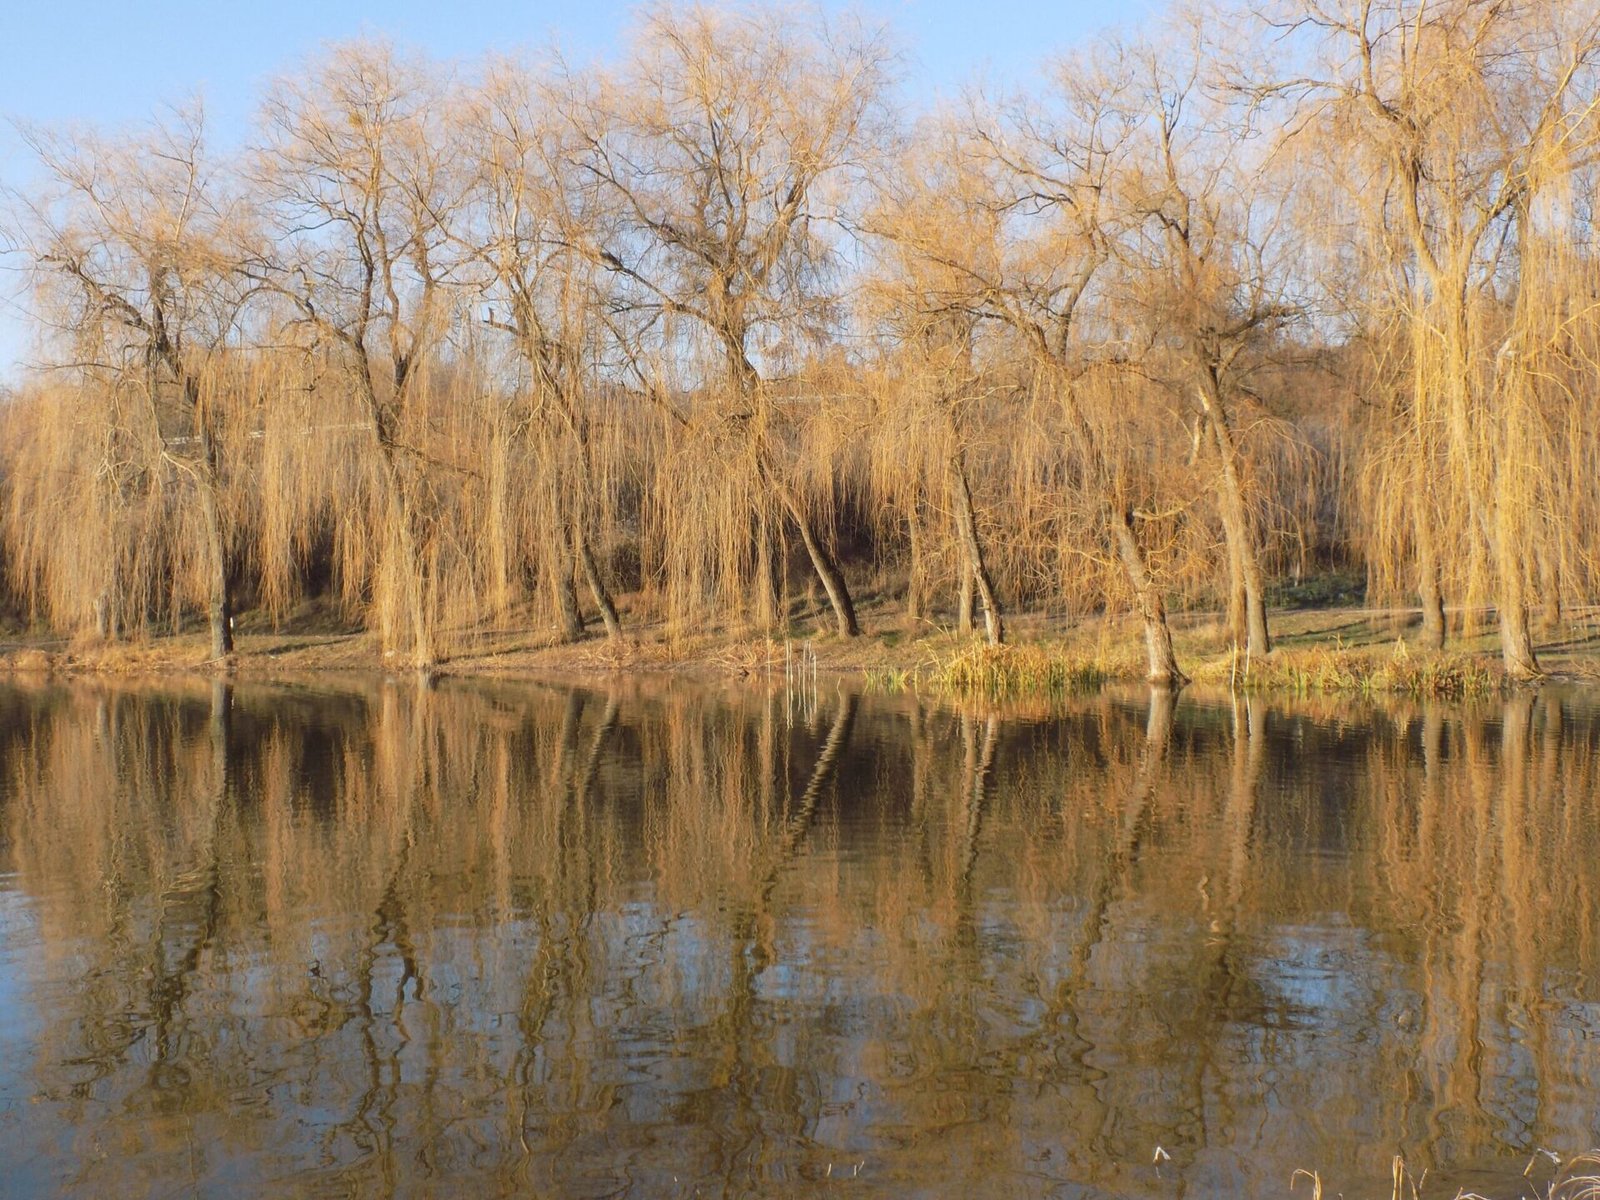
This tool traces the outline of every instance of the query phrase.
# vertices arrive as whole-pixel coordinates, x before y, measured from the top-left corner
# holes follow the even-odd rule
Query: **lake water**
[[[1027,712],[991,713],[907,698],[651,681],[604,686],[360,680],[307,687],[213,684],[0,686],[0,1196],[152,1196],[1288,1196],[1295,1169],[1318,1170],[1330,1195],[1388,1197],[1395,1154],[1431,1195],[1522,1195],[1524,1169],[1541,1148],[1570,1154],[1600,1141],[1600,708],[1591,694],[1553,691],[1471,706],[1383,707],[1113,691]]]

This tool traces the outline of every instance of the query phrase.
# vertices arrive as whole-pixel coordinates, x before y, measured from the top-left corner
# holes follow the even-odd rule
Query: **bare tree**
[[[615,301],[593,247],[606,242],[606,212],[580,209],[588,194],[577,183],[569,127],[550,111],[549,99],[529,73],[507,62],[494,65],[468,116],[467,141],[473,152],[476,186],[473,208],[481,227],[468,233],[469,250],[489,267],[487,324],[511,335],[531,378],[531,399],[519,428],[535,427],[565,446],[570,474],[556,468],[560,461],[546,458],[545,488],[560,525],[552,574],[562,596],[568,637],[581,633],[581,615],[570,596],[574,574],[581,573],[611,639],[623,632],[616,606],[594,547],[602,514],[605,464],[597,461],[594,363],[600,357]]]
[[[45,181],[16,207],[52,365],[0,407],[6,565],[32,608],[60,627],[116,635],[205,609],[217,657],[231,651],[233,608],[253,601],[272,617],[323,584],[376,632],[387,655],[424,667],[520,610],[574,639],[596,613],[613,639],[634,616],[775,626],[790,616],[791,542],[812,605],[846,637],[859,629],[846,567],[888,593],[908,564],[908,612],[920,620],[935,584],[957,593],[957,627],[999,644],[1021,610],[1135,609],[1152,680],[1180,683],[1166,603],[1204,606],[1225,586],[1233,646],[1268,653],[1267,589],[1272,572],[1364,568],[1375,600],[1417,595],[1426,645],[1444,646],[1446,594],[1465,628],[1492,602],[1510,677],[1538,678],[1530,608],[1552,629],[1600,584],[1600,424],[1593,420],[1600,353],[1600,267],[1593,200],[1600,177],[1600,0],[1256,0],[1250,14],[1214,8],[1155,44],[1105,42],[1053,64],[1047,88],[998,103],[979,98],[898,130],[888,112],[884,39],[845,20],[760,8],[649,7],[615,70],[489,61],[477,77],[370,42],[333,47],[268,93],[256,148],[237,165],[208,156],[197,115],[123,137],[28,132]]]
[[[1413,0],[1306,0],[1270,10],[1272,23],[1299,35],[1309,66],[1267,90],[1300,98],[1312,113],[1350,134],[1345,143],[1371,160],[1378,176],[1367,190],[1369,210],[1411,281],[1407,318],[1413,334],[1414,414],[1418,460],[1429,462],[1435,436],[1449,484],[1459,486],[1467,519],[1468,586],[1491,578],[1506,669],[1516,679],[1540,675],[1528,621],[1532,495],[1525,456],[1518,451],[1527,412],[1504,372],[1494,369],[1489,322],[1506,257],[1542,169],[1583,159],[1597,139],[1595,66],[1600,54],[1600,14],[1593,6],[1481,4],[1463,0],[1424,5]],[[1435,603],[1426,572],[1422,581],[1425,611]],[[1416,487],[1436,487],[1440,481],[1419,472]],[[1419,534],[1428,514],[1418,507]]]
[[[1112,257],[1114,244],[1137,215],[1115,208],[1111,183],[1129,143],[1127,119],[1103,99],[1088,65],[1073,63],[1057,72],[1063,102],[1053,111],[1019,103],[1008,115],[976,109],[952,136],[934,190],[961,215],[952,219],[884,224],[876,231],[939,268],[943,291],[927,297],[940,306],[1004,328],[1018,340],[1040,390],[1057,406],[1063,436],[1080,463],[1083,491],[1133,598],[1145,630],[1148,676],[1153,682],[1180,683],[1185,678],[1175,661],[1162,593],[1140,541],[1135,505],[1125,491],[1107,427],[1090,418],[1083,381],[1115,371],[1115,363],[1084,332],[1094,281]]]
[[[176,594],[200,599],[207,613],[214,659],[231,654],[237,545],[227,425],[239,415],[238,380],[230,349],[251,291],[241,251],[250,216],[219,164],[208,155],[199,107],[178,111],[137,138],[115,139],[27,130],[24,136],[55,187],[55,195],[29,206],[21,228],[46,308],[59,326],[63,364],[79,397],[41,416],[45,440],[68,438],[88,427],[100,445],[53,479],[76,494],[70,504],[92,496],[130,510],[140,495],[149,506],[134,547],[119,535],[90,549],[98,560],[64,576],[51,560],[71,554],[58,527],[18,533],[39,551],[35,561],[55,578],[56,599],[81,611],[83,595],[73,602],[65,593],[90,591],[100,632],[145,619],[145,598],[169,583]],[[60,513],[48,497],[35,494],[36,511],[15,513],[22,525]],[[170,578],[137,585],[130,575],[164,564]],[[97,422],[88,412],[103,403]]]
[[[443,132],[446,97],[432,72],[381,44],[352,43],[336,48],[301,81],[280,83],[264,105],[262,122],[265,138],[255,175],[269,198],[279,228],[278,255],[264,276],[293,310],[292,326],[306,332],[306,346],[336,366],[324,387],[349,387],[368,430],[364,484],[372,511],[371,533],[379,543],[375,602],[384,646],[426,669],[435,661],[433,606],[439,583],[429,568],[433,477],[441,466],[423,453],[429,364],[448,327],[450,312],[448,233],[450,216],[463,201],[464,182]]]
[[[1126,180],[1130,203],[1150,216],[1129,244],[1136,278],[1132,304],[1139,309],[1151,343],[1173,345],[1178,376],[1171,381],[1192,405],[1212,464],[1229,568],[1227,616],[1230,639],[1256,657],[1270,652],[1260,541],[1248,493],[1250,466],[1238,429],[1238,411],[1248,403],[1249,372],[1297,310],[1286,291],[1292,278],[1277,260],[1291,243],[1279,194],[1255,145],[1260,140],[1259,117],[1251,108],[1208,93],[1200,72],[1208,54],[1197,29],[1177,27],[1172,44],[1130,51],[1130,108],[1142,115],[1137,151]]]
[[[722,469],[752,472],[749,519],[756,527],[758,614],[768,620],[773,609],[769,505],[775,502],[798,531],[844,636],[859,631],[851,597],[815,511],[783,457],[778,427],[784,412],[774,376],[788,347],[827,320],[833,297],[825,284],[831,253],[822,229],[828,213],[822,189],[869,147],[884,80],[884,50],[875,38],[807,24],[782,11],[653,8],[647,12],[628,68],[583,90],[574,106],[573,124],[583,143],[582,165],[604,197],[621,212],[625,228],[596,252],[606,266],[633,286],[633,303],[657,313],[690,340],[703,335],[719,368],[697,382],[705,402],[694,410],[688,435],[702,448],[715,446]],[[693,355],[689,342],[678,342],[679,355]]]
[[[963,635],[972,632],[974,598],[982,601],[987,642],[997,646],[1005,640],[1003,611],[973,496],[971,458],[984,426],[982,403],[989,383],[975,358],[980,312],[970,301],[971,272],[951,260],[994,236],[992,215],[971,189],[980,177],[950,167],[949,155],[959,153],[949,130],[930,132],[923,145],[936,148],[911,151],[878,181],[881,198],[865,222],[880,246],[863,293],[864,320],[895,338],[891,379],[885,382],[890,416],[875,422],[879,485],[889,492],[903,492],[910,506],[907,517],[919,556],[923,553],[920,506],[931,500],[952,517],[959,598],[957,627]]]

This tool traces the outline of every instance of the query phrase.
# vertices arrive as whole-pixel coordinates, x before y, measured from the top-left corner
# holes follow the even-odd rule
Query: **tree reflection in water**
[[[1355,708],[1158,692],[1091,695],[1037,712],[981,712],[841,691],[798,706],[783,691],[635,681],[595,690],[536,683],[363,683],[326,691],[216,682],[143,688],[80,683],[0,690],[0,1128],[17,1194],[622,1195],[912,1195],[1283,1194],[1302,1165],[1349,1194],[1381,1193],[1397,1151],[1448,1195],[1469,1170],[1515,1180],[1534,1148],[1580,1149],[1600,1126],[1599,823],[1595,818],[1600,711],[1583,693],[1522,695],[1474,708]]]

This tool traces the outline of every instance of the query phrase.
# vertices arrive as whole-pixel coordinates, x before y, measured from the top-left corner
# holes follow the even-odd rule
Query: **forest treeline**
[[[925,114],[902,114],[892,36],[848,18],[770,7],[648,7],[615,62],[578,68],[555,55],[443,64],[372,41],[332,46],[266,90],[249,144],[224,153],[209,144],[197,106],[131,132],[24,128],[39,182],[8,205],[48,361],[3,406],[4,550],[10,584],[36,617],[77,635],[122,638],[202,612],[221,657],[241,606],[286,613],[310,592],[330,595],[399,661],[429,666],[466,630],[513,618],[547,624],[565,638],[660,619],[680,628],[782,628],[803,594],[853,636],[858,594],[892,595],[913,621],[941,612],[1000,643],[1011,610],[1136,613],[1152,679],[1179,681],[1168,608],[1219,606],[1240,650],[1269,653],[1269,583],[1335,568],[1364,572],[1372,599],[1420,608],[1425,646],[1492,608],[1510,675],[1537,676],[1533,628],[1597,594],[1600,295],[1594,212],[1600,132],[1600,3],[1503,0],[1264,0],[1250,8],[1176,10],[1145,40],[1104,38],[1051,59],[1030,91],[1000,94],[975,88]]]

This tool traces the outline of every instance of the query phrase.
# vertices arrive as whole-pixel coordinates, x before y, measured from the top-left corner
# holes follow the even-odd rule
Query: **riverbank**
[[[1142,677],[1143,663],[1138,628],[1126,619],[1091,618],[1069,627],[1061,618],[1023,613],[1009,619],[1009,645],[995,650],[938,622],[911,623],[887,607],[863,612],[863,636],[844,639],[814,621],[793,621],[786,636],[759,636],[740,629],[686,634],[660,624],[635,624],[619,643],[597,635],[564,644],[537,630],[510,628],[452,632],[433,673],[469,676],[548,674],[599,676],[621,673],[676,673],[706,676],[856,676],[879,691],[927,690],[996,696],[1025,695]],[[1172,620],[1179,662],[1195,682],[1247,691],[1284,691],[1302,694],[1401,693],[1423,695],[1467,695],[1495,691],[1504,684],[1493,630],[1468,631],[1440,655],[1417,647],[1415,617],[1404,610],[1329,608],[1280,611],[1273,614],[1274,653],[1263,659],[1234,653],[1215,614],[1180,614]],[[312,610],[277,628],[255,613],[241,619],[234,655],[224,662],[212,661],[204,632],[186,632],[125,643],[20,638],[0,646],[0,673],[130,675],[227,672],[237,677],[258,678],[335,671],[412,672],[406,662],[384,654],[374,633],[340,629],[327,616]],[[1584,612],[1539,640],[1540,661],[1554,679],[1600,680],[1600,614]]]

